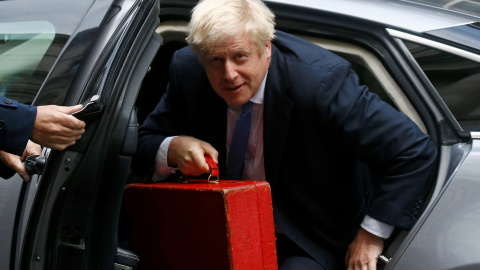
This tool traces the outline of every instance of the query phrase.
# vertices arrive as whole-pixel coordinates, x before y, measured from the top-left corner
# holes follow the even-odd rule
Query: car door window
[[[0,23],[0,96],[6,96],[10,98],[15,99],[22,103],[31,104],[47,75],[56,58],[59,49],[63,46],[62,42],[55,40],[55,29],[53,25],[46,21],[23,21],[19,22],[8,22]]]
[[[405,40],[403,42],[417,62],[455,118],[463,129],[467,131],[480,131],[480,91],[479,87],[480,83],[480,63],[475,62],[465,58],[429,47]]]

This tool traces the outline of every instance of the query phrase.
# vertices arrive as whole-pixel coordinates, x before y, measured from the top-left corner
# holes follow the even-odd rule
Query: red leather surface
[[[267,182],[251,181],[234,181],[220,180],[218,185],[193,180],[189,183],[130,184],[125,188],[125,197],[130,225],[130,249],[140,257],[140,269],[212,269],[216,270],[227,269],[277,269],[277,261],[270,187]]]

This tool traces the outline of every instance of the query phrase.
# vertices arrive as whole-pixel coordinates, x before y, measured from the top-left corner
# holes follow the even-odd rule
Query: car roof
[[[345,15],[384,24],[393,27],[419,33],[462,25],[464,25],[480,21],[479,17],[456,11],[447,10],[443,8],[433,6],[422,3],[415,3],[411,1],[391,0],[268,0],[268,2],[286,4],[321,10],[341,15]]]

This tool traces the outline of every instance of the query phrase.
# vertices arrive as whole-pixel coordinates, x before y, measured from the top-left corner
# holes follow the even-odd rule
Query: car
[[[93,105],[82,118],[87,123],[86,132],[76,144],[63,151],[42,149],[47,161],[40,175],[36,175],[26,184],[18,175],[0,182],[0,269],[129,269],[134,268],[116,255],[119,250],[135,257],[132,251],[121,249],[128,238],[128,220],[122,199],[125,184],[142,181],[131,172],[130,163],[136,148],[138,126],[153,109],[166,89],[169,61],[174,51],[185,46],[186,28],[195,0],[131,0],[37,1],[0,1],[0,94],[26,104],[41,105],[72,105],[80,103]],[[385,101],[412,119],[422,131],[429,134],[438,147],[439,154],[426,208],[410,231],[397,230],[385,243],[385,249],[378,264],[379,269],[480,269],[480,165],[480,5],[479,1],[321,0],[267,0],[267,4],[276,14],[276,29],[290,33],[324,47],[348,60],[364,84]]]

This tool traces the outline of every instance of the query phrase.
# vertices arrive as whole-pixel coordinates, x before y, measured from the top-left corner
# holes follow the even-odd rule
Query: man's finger
[[[366,269],[371,270],[375,270],[377,269],[376,265],[377,266],[378,259],[371,259],[368,263],[368,268]]]
[[[26,170],[25,166],[24,165],[21,161],[19,156],[11,155],[9,159],[8,160],[8,166],[14,170],[23,178],[25,182],[29,182],[30,180],[30,176]]]
[[[186,174],[192,176],[196,176],[201,175],[201,174],[210,172],[210,168],[207,162],[206,161],[204,152],[200,152],[195,152],[191,154],[190,159],[183,160],[185,161],[185,166],[183,166],[183,169]]]
[[[57,111],[67,114],[71,114],[82,109],[83,107],[83,105],[79,104],[78,105],[70,106],[58,106]]]
[[[64,126],[73,129],[83,129],[85,126],[85,122],[82,121],[71,115],[73,113],[82,109],[83,105],[79,104],[78,105],[72,106],[57,106],[57,111],[65,114],[63,123],[61,124]]]
[[[348,268],[350,259],[350,246],[347,250],[347,252],[345,258],[345,263],[344,261],[345,265],[345,268]]]
[[[77,142],[75,141],[69,141],[65,143],[52,143],[50,148],[54,150],[63,150],[70,146],[75,144]]]
[[[75,117],[71,115],[66,115],[65,117],[64,126],[65,126],[72,129],[80,130],[84,129],[86,125],[84,121],[80,120]]]
[[[20,159],[21,159],[22,163],[24,161],[26,157],[33,155],[41,155],[42,148],[41,147],[41,146],[29,140],[23,154]]]
[[[208,145],[206,148],[204,145],[205,153],[206,155],[212,158],[214,162],[218,164],[218,151],[209,144]]]

